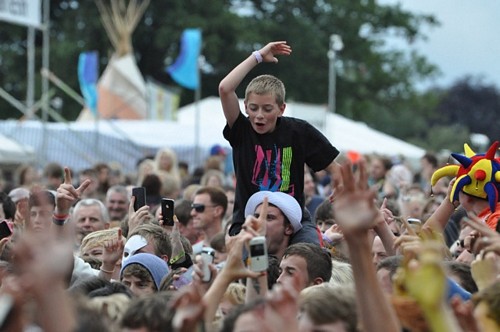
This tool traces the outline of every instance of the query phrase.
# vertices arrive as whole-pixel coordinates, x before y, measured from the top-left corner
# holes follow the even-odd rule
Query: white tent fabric
[[[326,113],[326,106],[289,102],[286,107],[284,115],[303,119],[308,121],[324,134],[339,151],[344,152],[353,150],[363,154],[377,153],[389,156],[401,155],[411,159],[418,159],[424,155],[426,150],[371,128],[364,123],[354,121],[337,114]],[[217,141],[222,145],[229,146],[222,136],[222,131],[225,124],[225,120],[219,98],[209,97],[199,102],[200,128],[200,135],[203,146],[208,146]],[[189,125],[194,123],[196,108],[195,104],[191,104],[179,109],[178,116],[179,123]],[[243,100],[240,100],[240,106],[243,111]]]
[[[209,97],[202,100],[196,105],[195,103],[187,105],[179,109],[177,122],[169,121],[157,121],[113,120],[111,126],[109,122],[100,122],[99,131],[104,134],[119,137],[124,133],[137,144],[159,148],[166,146],[195,146],[195,120],[198,107],[199,125],[199,145],[202,150],[207,150],[216,143],[230,149],[229,143],[224,139],[222,132],[226,123],[219,98],[215,97]],[[418,159],[424,155],[426,150],[371,128],[364,123],[354,121],[337,114],[326,114],[326,107],[292,102],[288,103],[284,115],[303,119],[308,121],[321,131],[337,149],[343,152],[352,150],[365,154],[376,153],[390,156],[401,155],[409,158]],[[81,122],[72,124],[72,128],[85,128],[90,130],[96,126],[91,122]],[[240,105],[243,111],[243,101],[241,100]],[[116,127],[121,129],[118,133]]]
[[[35,159],[35,153],[33,148],[19,143],[9,138],[2,134],[0,134],[0,164],[13,164],[32,163]]]
[[[36,153],[36,158],[38,162],[55,161],[77,170],[93,166],[97,162],[117,162],[127,171],[134,171],[138,160],[147,155],[154,154],[158,148],[169,147],[176,151],[180,160],[186,161],[193,167],[200,166],[212,146],[218,144],[230,150],[229,144],[223,137],[222,131],[226,123],[219,98],[211,97],[199,101],[198,105],[190,104],[178,110],[178,121],[125,120],[102,120],[98,122],[73,122],[68,124],[58,123],[48,123],[44,126],[39,121],[0,121],[0,132],[25,145],[31,146]],[[337,114],[327,114],[324,106],[320,106],[297,103],[288,103],[284,115],[305,119],[315,126],[342,152],[355,151],[363,154],[378,153],[392,157],[400,154],[409,160],[419,159],[425,153],[423,149],[375,130],[362,123],[353,121]],[[199,120],[198,140],[195,134],[197,116]],[[195,148],[198,144],[199,159],[195,160]],[[42,145],[44,132],[47,137]],[[244,104],[240,100],[242,109]]]

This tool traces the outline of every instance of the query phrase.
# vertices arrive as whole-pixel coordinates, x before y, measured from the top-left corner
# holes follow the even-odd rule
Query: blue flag
[[[201,29],[195,28],[190,29],[185,29],[182,34],[181,41],[180,53],[175,62],[170,66],[166,70],[177,83],[182,86],[189,89],[195,90],[199,87],[200,81],[198,66],[198,58],[200,54],[202,37],[201,34]]]
[[[93,51],[91,52],[83,52],[79,55],[78,70],[78,76],[80,85],[80,89],[85,101],[86,105],[95,116],[97,113],[97,91],[98,69],[98,51]]]

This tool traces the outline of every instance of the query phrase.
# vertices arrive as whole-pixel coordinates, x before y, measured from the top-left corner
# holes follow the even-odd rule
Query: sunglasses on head
[[[192,205],[191,203],[191,208],[195,210],[195,211],[199,213],[203,213],[204,212],[206,207],[214,207],[217,205],[211,205],[199,204],[193,203]]]

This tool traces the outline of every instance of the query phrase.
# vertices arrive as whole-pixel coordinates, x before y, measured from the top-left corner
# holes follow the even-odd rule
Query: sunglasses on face
[[[193,209],[198,213],[203,213],[207,207],[214,207],[217,205],[212,205],[198,204],[194,203],[192,204],[191,205],[192,210]]]

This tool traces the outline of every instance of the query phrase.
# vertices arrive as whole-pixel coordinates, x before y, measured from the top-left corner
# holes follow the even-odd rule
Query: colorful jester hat
[[[496,204],[500,199],[499,195],[500,187],[500,158],[495,159],[495,154],[500,142],[495,141],[485,154],[476,154],[466,143],[464,146],[465,156],[460,154],[452,153],[453,158],[458,161],[461,165],[447,165],[435,171],[432,176],[430,185],[434,186],[439,179],[445,176],[457,177],[452,189],[450,198],[451,202],[457,201],[459,196],[460,191],[472,196],[488,200],[491,211],[495,211]]]

